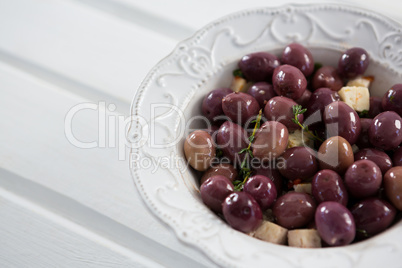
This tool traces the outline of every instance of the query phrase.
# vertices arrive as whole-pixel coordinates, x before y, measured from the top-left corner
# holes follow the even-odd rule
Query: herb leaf
[[[293,110],[294,118],[292,119],[292,123],[293,122],[299,126],[302,130],[303,131],[307,132],[310,135],[312,140],[316,140],[322,142],[324,141],[317,135],[317,132],[314,133],[309,130],[308,126],[305,125],[300,122],[298,118],[299,115],[304,113],[308,110],[305,108],[303,109],[301,105],[293,105],[292,108],[292,112]]]
[[[254,158],[251,147],[252,144],[255,139],[255,135],[260,126],[262,117],[262,109],[261,109],[256,119],[251,122],[256,124],[255,125],[252,133],[249,138],[249,142],[248,147],[244,148],[239,151],[239,154],[242,154],[246,152],[247,154],[244,158],[241,164],[241,168],[239,172],[239,178],[243,179],[241,180],[237,180],[233,182],[234,184],[234,188],[237,192],[242,190],[244,185],[250,176],[252,172],[249,166],[249,157]]]
[[[244,78],[244,76],[241,70],[239,69],[237,69],[233,71],[233,76],[235,77],[239,77]]]

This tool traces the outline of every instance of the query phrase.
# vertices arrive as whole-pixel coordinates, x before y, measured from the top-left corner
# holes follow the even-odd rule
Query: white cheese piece
[[[283,245],[286,243],[288,230],[274,223],[267,221],[263,221],[259,228],[255,231],[253,236],[258,239],[277,244],[281,244]]]
[[[238,77],[234,76],[236,77],[233,77],[232,82],[230,88],[235,92],[247,92],[248,86],[247,87],[247,82],[244,78]]]
[[[304,133],[299,129],[289,134],[288,139],[288,148],[304,146],[313,147],[314,145],[314,144],[313,140],[309,138],[309,134],[305,132]]]
[[[338,91],[339,96],[340,96],[342,101],[343,101],[357,112],[361,112],[365,110],[369,111],[370,103],[370,96],[369,91],[367,87],[354,87],[356,86],[348,87],[349,86],[341,88],[342,89]]]
[[[306,193],[311,195],[312,193],[312,187],[311,183],[298,183],[300,184],[293,185],[293,187],[296,193],[297,192],[302,193]]]
[[[369,88],[371,81],[371,79],[363,77],[358,77],[354,79],[349,81],[348,82],[346,86],[350,86],[349,87],[353,86],[360,87],[364,87]]]
[[[315,229],[295,229],[297,230],[292,230],[288,232],[288,245],[292,247],[307,248],[320,248],[321,246],[321,239],[318,233]]]

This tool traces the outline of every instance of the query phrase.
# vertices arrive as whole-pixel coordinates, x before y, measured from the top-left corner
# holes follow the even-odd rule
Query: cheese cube
[[[253,236],[256,238],[269,242],[277,244],[282,244],[282,245],[286,243],[288,230],[274,223],[267,221],[263,221],[263,222],[258,229],[254,232]]]
[[[306,193],[311,195],[312,193],[312,187],[311,183],[298,183],[300,184],[293,185],[293,187],[296,193],[297,192],[302,193]]]
[[[316,229],[297,229],[296,230],[292,230],[288,232],[288,245],[292,247],[307,248],[320,248],[321,246],[321,239]]]
[[[349,81],[346,86],[347,86],[351,87],[349,86],[364,87],[369,88],[370,84],[372,80],[372,78],[366,77],[359,77]]]
[[[290,134],[289,132],[288,141],[288,148],[304,146],[313,147],[314,145],[314,144],[313,140],[309,138],[309,134],[305,132],[304,133],[299,129]]]
[[[235,76],[234,78],[233,76],[232,82],[230,88],[235,92],[247,92],[248,88],[247,81],[243,78]]]
[[[369,100],[370,96],[369,91],[367,87],[354,87],[356,86],[349,87],[347,86],[342,88],[338,92],[339,96],[340,96],[342,101],[343,101],[357,112],[361,112],[365,110],[369,110],[370,106],[370,102]]]

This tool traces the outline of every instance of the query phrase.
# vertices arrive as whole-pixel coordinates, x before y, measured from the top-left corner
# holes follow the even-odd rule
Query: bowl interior
[[[194,130],[207,128],[208,124],[202,116],[201,108],[204,97],[211,91],[217,88],[224,87],[229,87],[233,77],[232,72],[237,68],[237,64],[240,58],[235,58],[221,68],[202,84],[196,92],[185,109],[183,110],[187,124],[186,125],[186,130],[181,138],[181,140],[178,144],[177,152],[179,152],[179,156],[185,161],[184,153],[182,149],[186,136]],[[370,86],[370,96],[381,96],[393,85],[400,82],[400,77],[393,71],[388,68],[386,64],[378,61],[371,60],[369,66],[364,75],[373,76],[374,80]],[[336,68],[340,57],[343,51],[339,50],[319,47],[307,47],[313,55],[315,62],[320,63],[325,66],[328,65]],[[202,174],[189,167],[182,174],[188,189],[200,200],[197,191],[199,184],[199,179]],[[265,50],[280,57],[282,50],[274,50]]]

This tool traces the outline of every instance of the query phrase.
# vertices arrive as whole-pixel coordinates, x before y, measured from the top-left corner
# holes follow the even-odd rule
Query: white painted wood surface
[[[119,145],[119,139],[112,139],[113,135],[125,134],[117,128],[124,126],[122,122],[128,115],[130,102],[142,80],[153,65],[170,52],[180,40],[190,36],[194,31],[213,20],[232,12],[247,8],[284,4],[286,0],[272,3],[262,0],[241,1],[149,0],[0,0],[0,241],[0,267],[211,267],[215,266],[203,253],[178,241],[172,231],[155,218],[143,203],[133,184],[129,172],[126,147]],[[402,3],[394,1],[356,0],[341,2],[360,6],[381,12],[396,20],[402,21]],[[71,109],[85,103],[94,108],[79,112],[72,119],[72,134],[81,141],[98,143],[94,148],[84,149],[75,147],[65,136],[65,119]]]

